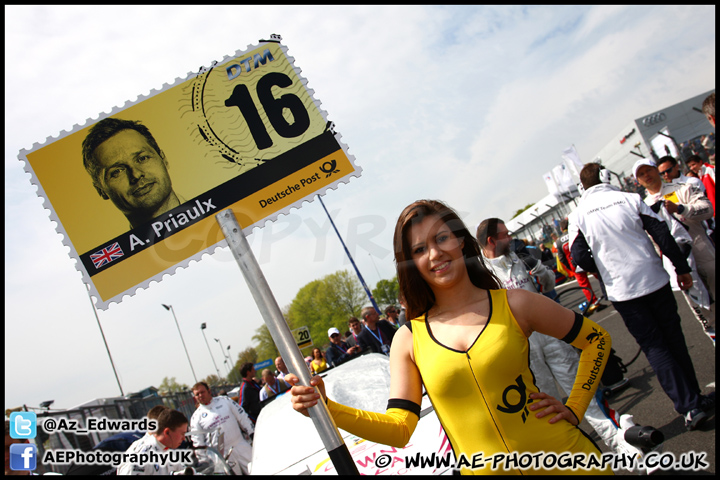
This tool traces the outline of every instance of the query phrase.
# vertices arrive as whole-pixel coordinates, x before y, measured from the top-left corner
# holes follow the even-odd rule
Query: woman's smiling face
[[[463,243],[437,215],[431,215],[426,217],[419,223],[413,225],[409,231],[409,241],[413,261],[423,279],[427,282],[431,289],[449,287],[454,285],[461,279],[468,275],[462,251]]]

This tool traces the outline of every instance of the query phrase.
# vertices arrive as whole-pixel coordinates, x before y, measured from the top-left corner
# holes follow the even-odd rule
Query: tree
[[[246,360],[255,363],[259,360],[263,361],[269,358],[275,359],[279,354],[278,350],[266,325],[262,324],[256,331],[256,333],[252,338],[253,341],[257,342],[257,346],[255,347],[256,357],[254,361],[250,360]]]
[[[249,347],[242,351],[241,351],[236,362],[234,366],[241,367],[245,363],[249,362],[253,363],[257,363],[259,357],[257,352],[254,347]],[[255,337],[252,338],[255,339]]]
[[[221,378],[214,374],[210,374],[204,379],[200,381],[202,381],[208,384],[209,386],[218,385],[225,383],[225,379]]]
[[[309,329],[315,346],[322,348],[329,342],[327,332],[330,327],[335,327],[343,331],[347,329],[347,322],[350,316],[358,316],[363,304],[369,302],[358,280],[347,271],[340,271],[309,283],[301,288],[287,309],[286,319],[292,330],[306,325]]]
[[[532,203],[528,204],[524,207],[520,209],[515,212],[512,218],[514,218],[521,214],[523,212],[528,209],[534,205],[535,204]]]
[[[170,377],[172,378],[165,377],[162,382],[158,388],[161,394],[175,393],[189,390],[189,387],[185,384],[180,384],[176,382],[176,377]]]
[[[383,308],[390,305],[395,305],[398,301],[399,287],[397,279],[397,275],[390,280],[381,280],[376,284],[376,288],[372,290],[373,297],[375,298],[376,302],[380,308]]]
[[[257,363],[258,355],[257,350],[253,347],[249,347],[239,353],[237,360],[233,366],[228,376],[228,380],[235,383],[240,383],[242,380],[242,376],[240,372],[242,365],[248,362],[253,363]]]
[[[332,309],[349,317],[358,315],[363,305],[369,301],[363,288],[358,279],[347,270],[343,270],[327,276],[322,279],[327,289],[327,299],[332,302]]]

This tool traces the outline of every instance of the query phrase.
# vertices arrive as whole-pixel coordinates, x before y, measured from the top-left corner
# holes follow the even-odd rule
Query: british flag
[[[101,267],[123,256],[124,255],[122,250],[120,247],[118,242],[115,243],[97,252],[90,255],[90,258],[94,264],[96,269]]]

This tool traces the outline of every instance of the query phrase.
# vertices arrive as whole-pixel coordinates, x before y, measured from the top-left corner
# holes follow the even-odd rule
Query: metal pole
[[[232,364],[231,358],[227,355],[226,354],[221,342],[219,339],[215,338],[214,340],[219,343],[223,357],[225,360],[225,365],[227,373],[227,377],[226,377],[229,382],[230,379],[230,374],[232,370],[233,365]]]
[[[206,324],[202,323],[201,327],[201,331],[203,335],[206,345],[211,356],[212,361],[216,370],[218,378],[218,382],[219,381],[221,377],[220,373],[213,356],[210,349],[209,344],[207,341],[204,331]]]
[[[265,278],[234,214],[230,208],[216,214],[216,219],[238,264],[274,342],[291,373],[295,374],[303,385],[310,385],[311,376],[300,351]],[[338,473],[342,475],[359,475],[358,470],[330,414],[325,402],[320,402],[307,410]]]
[[[229,344],[226,348],[227,352],[227,357],[229,361],[230,366],[232,372],[232,368],[234,368],[236,361],[233,361],[233,358],[230,351],[230,346]]]
[[[365,282],[343,240],[333,221],[324,204],[319,194],[317,197],[326,213],[347,255],[352,264],[361,283],[361,284],[370,300],[373,306],[376,310],[378,314],[382,314],[382,313],[370,291]]]
[[[173,309],[172,305],[168,306],[169,305],[161,304],[165,309],[171,311],[181,338],[182,343],[184,348],[191,368],[195,382],[196,383],[198,382],[197,378],[195,374],[194,369],[191,362],[188,351],[185,344],[176,316]]]
[[[227,357],[232,363],[232,356],[230,350],[231,346],[229,344],[226,348],[227,352]]]
[[[378,270],[371,253],[368,253],[369,256],[372,262],[378,276],[378,284],[382,279],[382,278]]]
[[[221,348],[221,353],[224,359],[226,360],[230,360],[226,353],[225,354],[225,350],[220,340],[216,338],[214,340],[219,343],[219,347]]]
[[[109,350],[103,330],[100,323],[97,311],[90,295],[89,287],[87,284],[86,287],[88,290],[88,296],[92,306],[101,335],[107,351],[116,380],[122,396],[124,396],[123,390],[120,383],[115,367],[114,363]]]

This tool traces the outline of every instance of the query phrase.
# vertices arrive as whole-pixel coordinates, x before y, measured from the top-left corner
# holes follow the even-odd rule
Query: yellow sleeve
[[[611,337],[607,331],[591,320],[576,313],[575,323],[568,334],[562,340],[577,348],[582,350],[579,361],[575,382],[566,404],[575,415],[579,421],[581,421],[590,402],[593,398],[598,386],[611,350]]]
[[[399,448],[406,446],[419,420],[420,406],[411,401],[398,399],[389,399],[386,414],[361,410],[345,406],[328,399],[327,404],[330,412],[338,427],[360,437],[370,441]]]

